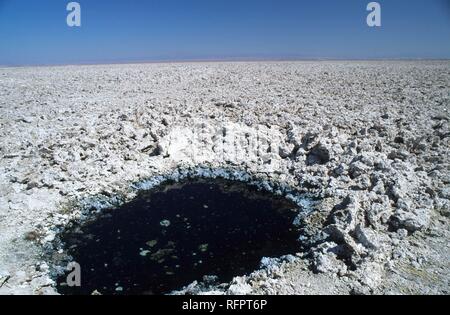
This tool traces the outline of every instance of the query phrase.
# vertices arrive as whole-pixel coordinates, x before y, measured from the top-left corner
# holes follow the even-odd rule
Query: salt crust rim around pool
[[[193,168],[177,169],[169,173],[155,176],[129,185],[129,192],[112,196],[99,195],[86,197],[78,201],[73,201],[64,206],[70,213],[57,216],[58,223],[50,227],[45,229],[45,235],[41,240],[44,256],[51,265],[48,272],[48,276],[53,279],[66,271],[64,266],[58,265],[50,258],[52,254],[58,253],[60,257],[65,257],[61,261],[70,261],[70,257],[66,253],[65,246],[58,235],[68,226],[73,223],[82,224],[99,216],[104,210],[119,207],[125,203],[135,198],[139,192],[153,189],[168,182],[180,182],[187,179],[213,179],[218,178],[245,183],[274,194],[278,196],[282,196],[296,204],[299,210],[296,218],[293,222],[293,226],[298,226],[304,217],[311,213],[314,209],[315,200],[317,196],[301,192],[281,182],[275,180],[271,181],[260,178],[256,175],[251,175],[244,171],[231,168],[219,168],[215,169],[207,167],[195,167]],[[295,256],[287,255],[286,257],[274,258],[262,257],[260,268],[253,272],[257,272],[265,268],[273,268],[286,261],[291,262],[295,260]],[[241,277],[236,277],[229,284],[236,282]],[[177,291],[172,291],[176,294]]]

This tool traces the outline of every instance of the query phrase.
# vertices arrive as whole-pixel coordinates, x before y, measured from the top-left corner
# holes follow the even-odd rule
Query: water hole
[[[117,208],[106,210],[94,220],[72,225],[62,232],[60,237],[72,259],[81,266],[81,287],[69,287],[66,282],[66,275],[60,275],[57,281],[57,289],[62,294],[86,295],[95,292],[108,295],[137,294],[166,294],[183,287],[197,280],[212,279],[218,283],[229,282],[233,277],[248,274],[258,269],[262,257],[278,257],[288,254],[295,254],[299,248],[299,230],[292,224],[298,213],[298,206],[290,200],[245,183],[221,179],[191,179],[176,183],[167,183],[147,191],[141,191],[135,199]]]

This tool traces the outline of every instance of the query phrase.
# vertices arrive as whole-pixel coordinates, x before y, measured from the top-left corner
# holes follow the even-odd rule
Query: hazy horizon
[[[75,66],[90,66],[113,65],[125,65],[148,64],[160,64],[205,63],[223,63],[268,62],[268,63],[275,62],[328,62],[383,62],[381,61],[390,62],[400,61],[409,62],[418,61],[416,62],[450,61],[450,58],[358,58],[288,58],[281,57],[277,58],[259,58],[255,57],[249,58],[220,58],[198,59],[171,59],[149,60],[117,60],[109,62],[107,61],[88,61],[76,63],[69,63],[25,64],[0,64],[0,68],[13,68],[36,67],[52,67]]]

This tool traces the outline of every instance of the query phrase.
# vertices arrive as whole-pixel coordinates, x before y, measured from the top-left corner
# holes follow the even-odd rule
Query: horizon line
[[[198,63],[243,62],[279,62],[324,61],[450,61],[450,57],[441,58],[419,57],[399,57],[395,58],[389,57],[363,58],[350,58],[328,57],[227,57],[223,58],[205,58],[157,59],[128,60],[102,61],[88,61],[61,63],[11,64],[0,64],[0,68],[16,68],[39,67],[53,67],[76,66],[89,66],[112,65],[125,65],[148,64],[170,64],[193,63]]]

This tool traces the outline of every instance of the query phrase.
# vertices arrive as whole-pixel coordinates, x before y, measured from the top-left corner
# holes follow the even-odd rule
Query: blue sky
[[[82,28],[69,28],[66,23],[68,0],[0,0],[0,65],[95,63],[164,60],[218,59],[262,58],[267,59],[300,58],[328,58],[351,59],[384,58],[450,58],[450,0],[378,0],[382,7],[382,28],[369,28],[366,23],[368,0],[135,0],[79,0],[82,10]]]

